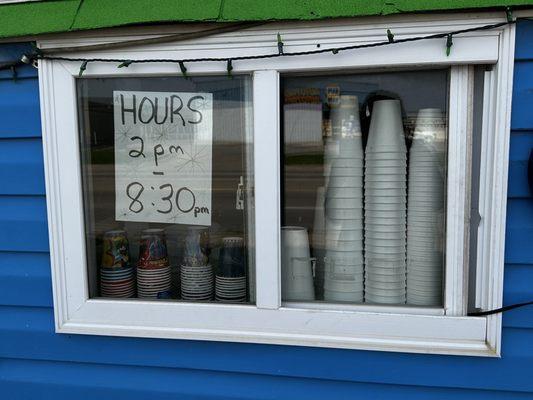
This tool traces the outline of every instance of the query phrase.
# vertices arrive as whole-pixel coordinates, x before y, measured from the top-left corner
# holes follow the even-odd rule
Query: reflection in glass
[[[230,77],[172,77],[79,79],[77,83],[79,112],[87,261],[90,297],[160,299],[179,299],[189,301],[215,301],[229,303],[253,303],[255,293],[251,200],[246,189],[253,187],[250,76]]]
[[[335,103],[331,105],[330,114],[332,137],[328,139],[324,160],[325,166],[325,185],[326,191],[324,207],[324,212],[326,220],[325,241],[325,257],[323,261],[324,275],[324,301],[346,301],[359,303],[363,301],[363,226],[363,177],[364,159],[362,143],[362,136],[360,126],[358,97],[351,95],[340,95]]]
[[[445,153],[446,121],[441,109],[425,108],[418,112],[409,158],[408,192],[407,245],[407,303],[415,305],[440,305],[442,300],[444,233],[445,214],[444,210],[445,164]]]
[[[442,306],[443,287],[446,161],[446,121],[448,70],[340,75],[286,77],[281,81],[284,95],[283,112],[283,129],[282,266],[282,301],[321,301],[333,303],[369,303],[395,305]]]

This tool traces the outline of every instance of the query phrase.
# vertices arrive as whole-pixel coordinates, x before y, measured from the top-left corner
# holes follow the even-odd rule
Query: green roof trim
[[[502,8],[506,6],[517,7],[533,7],[533,0],[337,0],[49,0],[24,3],[4,4],[0,6],[0,38],[34,35],[142,24],[181,22],[223,22],[289,20],[311,20],[331,18],[399,14],[403,13],[454,10]]]
[[[6,37],[37,34],[51,32],[64,32],[70,30],[72,24],[75,19],[80,1],[78,0],[66,0],[62,1],[50,1],[8,4],[0,6],[0,37]]]
[[[218,21],[221,5],[221,0],[162,0],[150,1],[128,0],[84,0],[77,17],[73,25],[73,29],[87,29],[123,25],[159,22],[186,21]]]

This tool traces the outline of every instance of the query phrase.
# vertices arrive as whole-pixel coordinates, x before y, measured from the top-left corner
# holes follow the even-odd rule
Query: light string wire
[[[384,46],[417,41],[436,39],[473,32],[489,30],[516,23],[516,19],[513,20],[448,32],[432,34],[430,35],[388,40],[380,42],[369,43],[322,49],[311,50],[307,51],[289,52],[279,51],[275,53],[229,57],[206,57],[194,58],[172,59],[168,58],[154,59],[93,58],[71,57],[67,57],[48,55],[44,52],[38,53],[31,55],[26,55],[28,61],[39,60],[53,60],[60,61],[81,62],[85,61],[92,62],[122,63],[127,62],[130,64],[135,63],[175,63],[220,62],[226,62],[230,59],[233,61],[248,60],[267,59],[281,57],[288,57],[312,55],[327,53],[331,53],[336,54],[343,51]]]
[[[117,63],[121,67],[127,67],[132,64],[157,63],[173,63],[178,64],[183,76],[186,70],[185,63],[212,62],[223,62],[230,65],[235,61],[248,60],[268,59],[280,57],[289,57],[313,55],[327,53],[338,54],[339,52],[366,48],[371,48],[418,41],[446,38],[446,54],[449,55],[453,44],[452,37],[458,35],[480,31],[485,31],[509,25],[514,24],[519,20],[529,18],[513,18],[509,10],[506,10],[507,20],[502,22],[448,32],[399,39],[395,39],[393,34],[389,28],[386,32],[387,40],[379,42],[351,45],[339,47],[310,50],[306,51],[290,52],[284,51],[284,44],[279,33],[277,37],[277,44],[278,52],[265,54],[236,56],[234,57],[209,57],[174,59],[169,58],[147,59],[103,58],[65,57],[48,54],[43,50],[36,48],[33,53],[24,55],[20,61],[0,64],[0,70],[13,69],[23,64],[32,64],[36,66],[38,60],[43,60],[75,62],[80,62],[83,68],[80,68],[80,77],[85,70],[88,63],[98,62],[107,63]]]

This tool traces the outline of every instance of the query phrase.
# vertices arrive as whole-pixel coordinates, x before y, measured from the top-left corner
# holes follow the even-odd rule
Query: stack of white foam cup
[[[364,157],[360,125],[358,100],[356,96],[341,95],[337,104],[331,107],[331,117],[333,136],[327,145],[325,163],[328,174],[326,178],[327,186],[325,204],[326,226],[326,249],[324,283],[324,300],[335,302],[363,302],[364,289],[363,224],[363,169]]]
[[[405,304],[406,300],[406,170],[407,165],[406,148],[401,111],[400,100],[380,100],[373,104],[368,140],[365,153],[365,302],[384,304]]]
[[[431,306],[442,305],[443,263],[444,201],[445,177],[444,161],[446,124],[442,111],[438,109],[421,109],[418,113],[412,144],[409,155],[408,215],[407,220],[407,303],[412,305]]]

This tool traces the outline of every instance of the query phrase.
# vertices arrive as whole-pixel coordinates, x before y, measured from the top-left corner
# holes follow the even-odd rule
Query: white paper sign
[[[115,188],[116,192],[115,212],[116,220],[203,225],[211,225],[212,153],[213,108],[212,93],[114,91]]]

